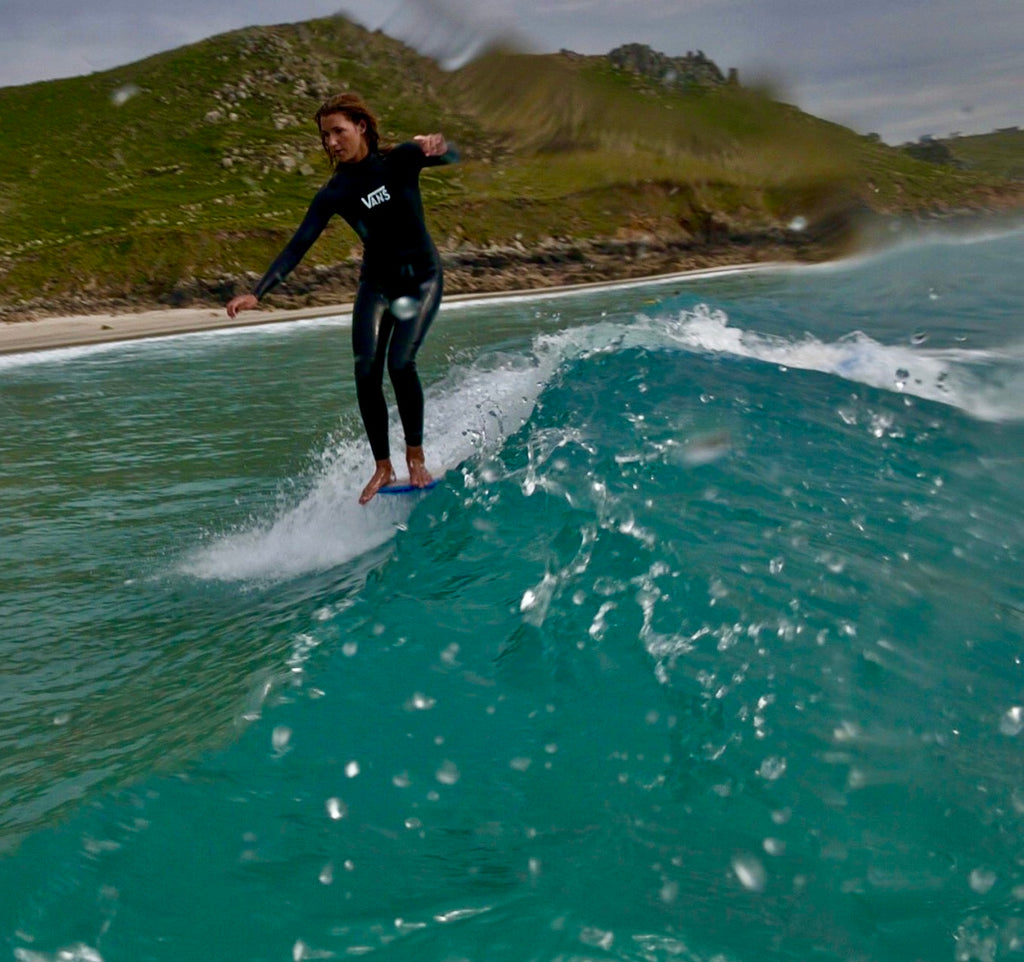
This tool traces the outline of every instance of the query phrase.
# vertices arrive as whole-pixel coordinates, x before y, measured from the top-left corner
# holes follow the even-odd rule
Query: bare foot
[[[407,465],[409,470],[409,481],[412,486],[418,488],[423,488],[429,485],[433,479],[425,464],[425,459],[422,447],[407,447],[406,454]]]
[[[374,474],[363,490],[359,498],[359,503],[365,505],[376,496],[381,487],[393,483],[396,478],[390,459],[377,461]]]

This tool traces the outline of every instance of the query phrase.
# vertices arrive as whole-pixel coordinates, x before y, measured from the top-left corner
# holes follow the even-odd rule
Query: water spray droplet
[[[764,758],[757,772],[759,776],[767,780],[772,781],[776,780],[782,776],[786,771],[787,763],[785,758],[774,756]]]

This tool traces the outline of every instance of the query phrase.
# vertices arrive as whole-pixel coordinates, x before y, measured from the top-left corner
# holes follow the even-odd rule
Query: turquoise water
[[[1024,232],[991,237],[923,239],[844,265],[723,275],[568,295],[448,305],[421,356],[428,401],[428,450],[448,474],[430,494],[355,504],[370,461],[354,410],[346,318],[0,358],[0,739],[0,956],[20,960],[297,960],[357,957],[414,960],[980,960],[1024,959],[1024,603],[1020,562],[1024,545]]]

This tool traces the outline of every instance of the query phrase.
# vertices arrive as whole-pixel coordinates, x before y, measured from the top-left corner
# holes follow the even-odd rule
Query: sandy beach
[[[278,323],[298,319],[327,316],[349,312],[350,304],[290,310],[260,310],[247,312],[234,319],[229,318],[223,308],[189,308],[142,311],[137,313],[98,314],[42,318],[34,321],[0,323],[0,354],[19,353],[202,331],[207,330]]]
[[[302,308],[248,311],[231,320],[223,308],[179,308],[112,314],[96,314],[47,317],[32,321],[0,322],[0,354],[21,353],[236,327],[246,327],[347,314],[352,310],[350,301],[336,304]],[[444,298],[447,303],[570,293],[590,289],[599,289],[727,274],[756,269],[762,270],[788,266],[781,263],[757,262],[652,275],[644,277],[508,291],[451,295]]]

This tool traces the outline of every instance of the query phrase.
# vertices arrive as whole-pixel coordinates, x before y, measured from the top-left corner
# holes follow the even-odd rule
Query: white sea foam
[[[699,353],[744,357],[788,368],[818,371],[885,390],[898,391],[959,408],[979,419],[1000,421],[1024,418],[1024,350],[983,351],[935,350],[883,344],[857,331],[830,343],[808,336],[796,341],[731,327],[725,313],[700,306],[669,317],[640,317],[628,324],[610,320],[535,337],[532,351],[521,354],[487,354],[471,366],[454,368],[445,380],[428,391],[426,432],[434,468],[455,469],[469,459],[494,453],[530,416],[540,394],[561,363],[597,353],[633,348],[682,348]],[[418,498],[377,498],[365,508],[356,503],[367,471],[364,440],[341,441],[327,449],[304,497],[261,522],[221,537],[195,551],[182,566],[187,573],[204,579],[276,581],[343,564],[387,543],[418,502]],[[1004,373],[999,379],[989,376],[996,366]],[[394,422],[391,436],[400,437],[400,426]]]
[[[365,456],[357,458],[357,446],[350,441],[334,451],[306,496],[299,502],[267,520],[254,522],[251,527],[222,536],[194,552],[181,566],[185,573],[204,579],[234,581],[277,581],[343,563],[384,543],[402,519],[401,506],[396,500],[380,503],[371,510],[361,509],[357,502],[365,471]]]
[[[1024,418],[1024,345],[1010,345],[997,350],[927,349],[906,345],[886,345],[858,331],[829,343],[810,336],[795,340],[731,327],[726,313],[700,305],[696,310],[658,319],[656,324],[643,318],[632,341],[652,331],[656,342],[679,345],[695,352],[729,355],[759,360],[786,368],[819,371],[879,389],[895,391],[956,407],[980,420],[1005,421]]]
[[[376,497],[368,506],[358,505],[358,496],[367,479],[365,440],[340,441],[323,452],[320,465],[305,496],[268,519],[220,537],[193,552],[181,566],[184,573],[203,579],[233,581],[278,581],[343,564],[387,543],[408,517],[419,498]],[[454,469],[468,459],[495,451],[530,416],[538,396],[567,351],[572,352],[572,338],[556,335],[538,337],[533,353],[526,355],[492,356],[471,367],[455,369],[445,381],[428,391],[426,433],[430,440],[429,451],[435,470]],[[398,422],[391,424],[392,437],[401,437]]]

